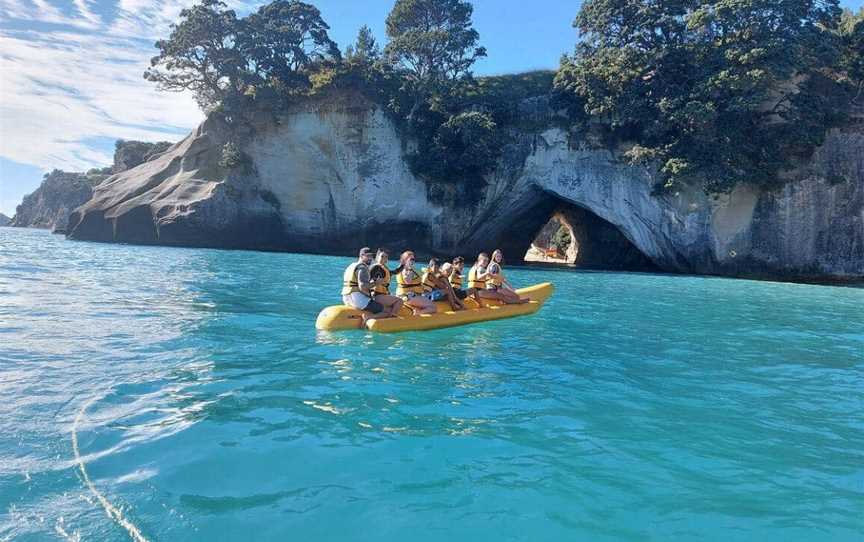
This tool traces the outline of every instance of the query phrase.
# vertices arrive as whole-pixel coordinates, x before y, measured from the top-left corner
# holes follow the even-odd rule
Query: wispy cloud
[[[110,162],[110,157],[91,148],[87,141],[99,137],[151,140],[178,138],[179,132],[189,129],[202,119],[190,96],[179,94],[159,93],[140,76],[151,53],[134,40],[102,35],[89,35],[67,32],[24,32],[0,31],[0,70],[3,74],[0,107],[0,155],[17,162],[36,165],[45,169],[57,167],[69,170],[80,170]]]
[[[159,92],[141,76],[155,52],[153,41],[168,35],[181,10],[192,5],[195,0],[109,0],[108,4],[94,0],[74,0],[62,4],[57,0],[0,0],[0,156],[24,164],[31,164],[45,170],[56,168],[81,170],[110,163],[109,149],[92,142],[119,138],[149,140],[177,139],[203,119],[190,95]],[[244,12],[260,3],[233,0],[228,4]]]

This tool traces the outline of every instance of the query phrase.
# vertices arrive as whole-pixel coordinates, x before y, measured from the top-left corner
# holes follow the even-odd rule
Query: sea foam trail
[[[102,506],[110,518],[124,528],[135,542],[148,542],[141,532],[132,522],[125,518],[121,510],[112,504],[95,486],[90,478],[80,453],[77,432],[79,425],[87,410],[96,400],[95,397],[84,404],[77,414],[72,427],[72,443],[75,459],[86,486],[96,498]]]

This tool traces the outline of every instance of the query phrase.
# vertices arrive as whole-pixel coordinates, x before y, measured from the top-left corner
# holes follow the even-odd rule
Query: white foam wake
[[[107,513],[108,517],[124,528],[134,542],[147,542],[147,540],[136,526],[132,522],[125,518],[121,510],[108,501],[106,497],[97,489],[91,480],[85,466],[85,463],[80,454],[77,431],[79,425],[85,414],[87,409],[96,401],[95,397],[84,404],[77,414],[72,427],[72,443],[75,459],[82,476],[85,484]]]

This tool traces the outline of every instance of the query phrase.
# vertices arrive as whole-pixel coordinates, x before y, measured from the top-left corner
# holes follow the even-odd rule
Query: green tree
[[[355,42],[346,49],[346,60],[355,60],[363,62],[372,63],[379,61],[381,58],[381,50],[371,30],[367,25],[363,25],[360,29]]]
[[[572,239],[569,228],[565,225],[561,224],[552,237],[550,241],[551,244],[558,252],[562,256],[566,255],[568,249],[572,243]]]
[[[839,68],[845,81],[851,85],[855,96],[854,100],[859,102],[864,94],[864,7],[855,15],[851,10],[844,10],[839,27],[841,43],[841,56],[839,64]]]
[[[432,145],[422,156],[427,162],[424,169],[436,171],[438,178],[453,178],[458,179],[477,178],[487,173],[495,164],[500,154],[501,143],[497,125],[488,113],[469,111],[453,115],[437,129]]]
[[[200,4],[180,11],[180,22],[172,24],[169,39],[157,41],[155,45],[160,53],[151,59],[150,66],[144,73],[144,78],[155,83],[160,90],[173,91],[191,91],[199,105],[204,109],[209,109],[229,94],[242,92],[246,83],[245,77],[246,61],[238,47],[240,24],[234,11],[223,9],[227,6],[219,0],[202,0]]]
[[[329,28],[316,7],[296,0],[276,0],[263,6],[244,20],[241,48],[256,77],[266,81],[276,81],[289,88],[304,87],[308,84],[308,69],[323,62],[339,60],[341,56],[337,44],[330,39],[328,33]]]
[[[156,43],[159,53],[144,74],[145,79],[155,82],[161,90],[178,91],[191,90],[200,106],[205,110],[243,95],[252,90],[268,86],[289,92],[309,87],[309,71],[324,62],[336,62],[340,57],[338,48],[327,34],[328,27],[315,7],[295,0],[275,0],[242,20],[220,0],[201,0],[200,4],[181,11],[180,21],[172,26],[169,38]]]
[[[615,135],[637,142],[628,155],[632,160],[659,163],[661,176],[667,188],[683,182],[697,183],[711,191],[727,190],[739,182],[774,184],[781,171],[790,167],[789,155],[808,152],[819,143],[831,118],[830,104],[818,94],[816,82],[824,79],[822,72],[836,63],[837,41],[833,32],[841,14],[836,0],[797,0],[789,3],[772,0],[587,0],[573,23],[583,35],[574,55],[565,57],[555,81],[557,90],[577,96],[587,113],[602,121]]]
[[[474,9],[469,2],[462,0],[397,0],[386,20],[386,29],[389,41],[384,51],[393,63],[407,70],[417,84],[427,87],[443,82],[453,81],[470,73],[470,68],[477,59],[486,56],[486,49],[479,45],[479,34],[472,26],[471,17]]]

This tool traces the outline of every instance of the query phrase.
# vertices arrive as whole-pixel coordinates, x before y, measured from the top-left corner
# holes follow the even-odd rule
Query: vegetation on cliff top
[[[574,23],[583,37],[573,56],[564,58],[555,85],[582,103],[582,113],[598,120],[622,139],[637,142],[627,154],[635,162],[659,163],[661,176],[667,187],[696,182],[711,191],[726,191],[740,181],[760,185],[773,184],[796,156],[806,156],[823,141],[826,128],[840,121],[848,103],[861,84],[860,57],[849,38],[864,29],[861,23],[841,30],[842,14],[836,0],[805,0],[790,2],[771,0],[668,0],[645,2],[622,2],[618,0],[594,0],[585,3]]]
[[[242,19],[218,0],[206,0],[182,13],[169,38],[156,43],[159,52],[144,76],[166,90],[191,90],[205,110],[218,109],[231,121],[254,101],[279,103],[337,88],[358,89],[384,107],[418,144],[408,158],[416,174],[475,188],[495,166],[511,127],[519,122],[516,104],[530,96],[552,95],[567,111],[572,125],[592,125],[616,140],[634,143],[626,155],[632,162],[657,165],[662,189],[693,183],[709,191],[726,191],[740,181],[770,187],[823,140],[826,130],[841,121],[851,101],[861,98],[864,76],[864,16],[840,11],[837,0],[774,1],[770,0],[585,0],[574,24],[583,35],[573,55],[565,56],[556,75],[547,72],[475,79],[470,72],[474,62],[487,54],[470,20],[474,9],[466,0],[397,0],[386,22],[388,42],[382,50],[366,26],[342,55],[328,35],[329,28],[316,7],[296,0],[275,0]]]

